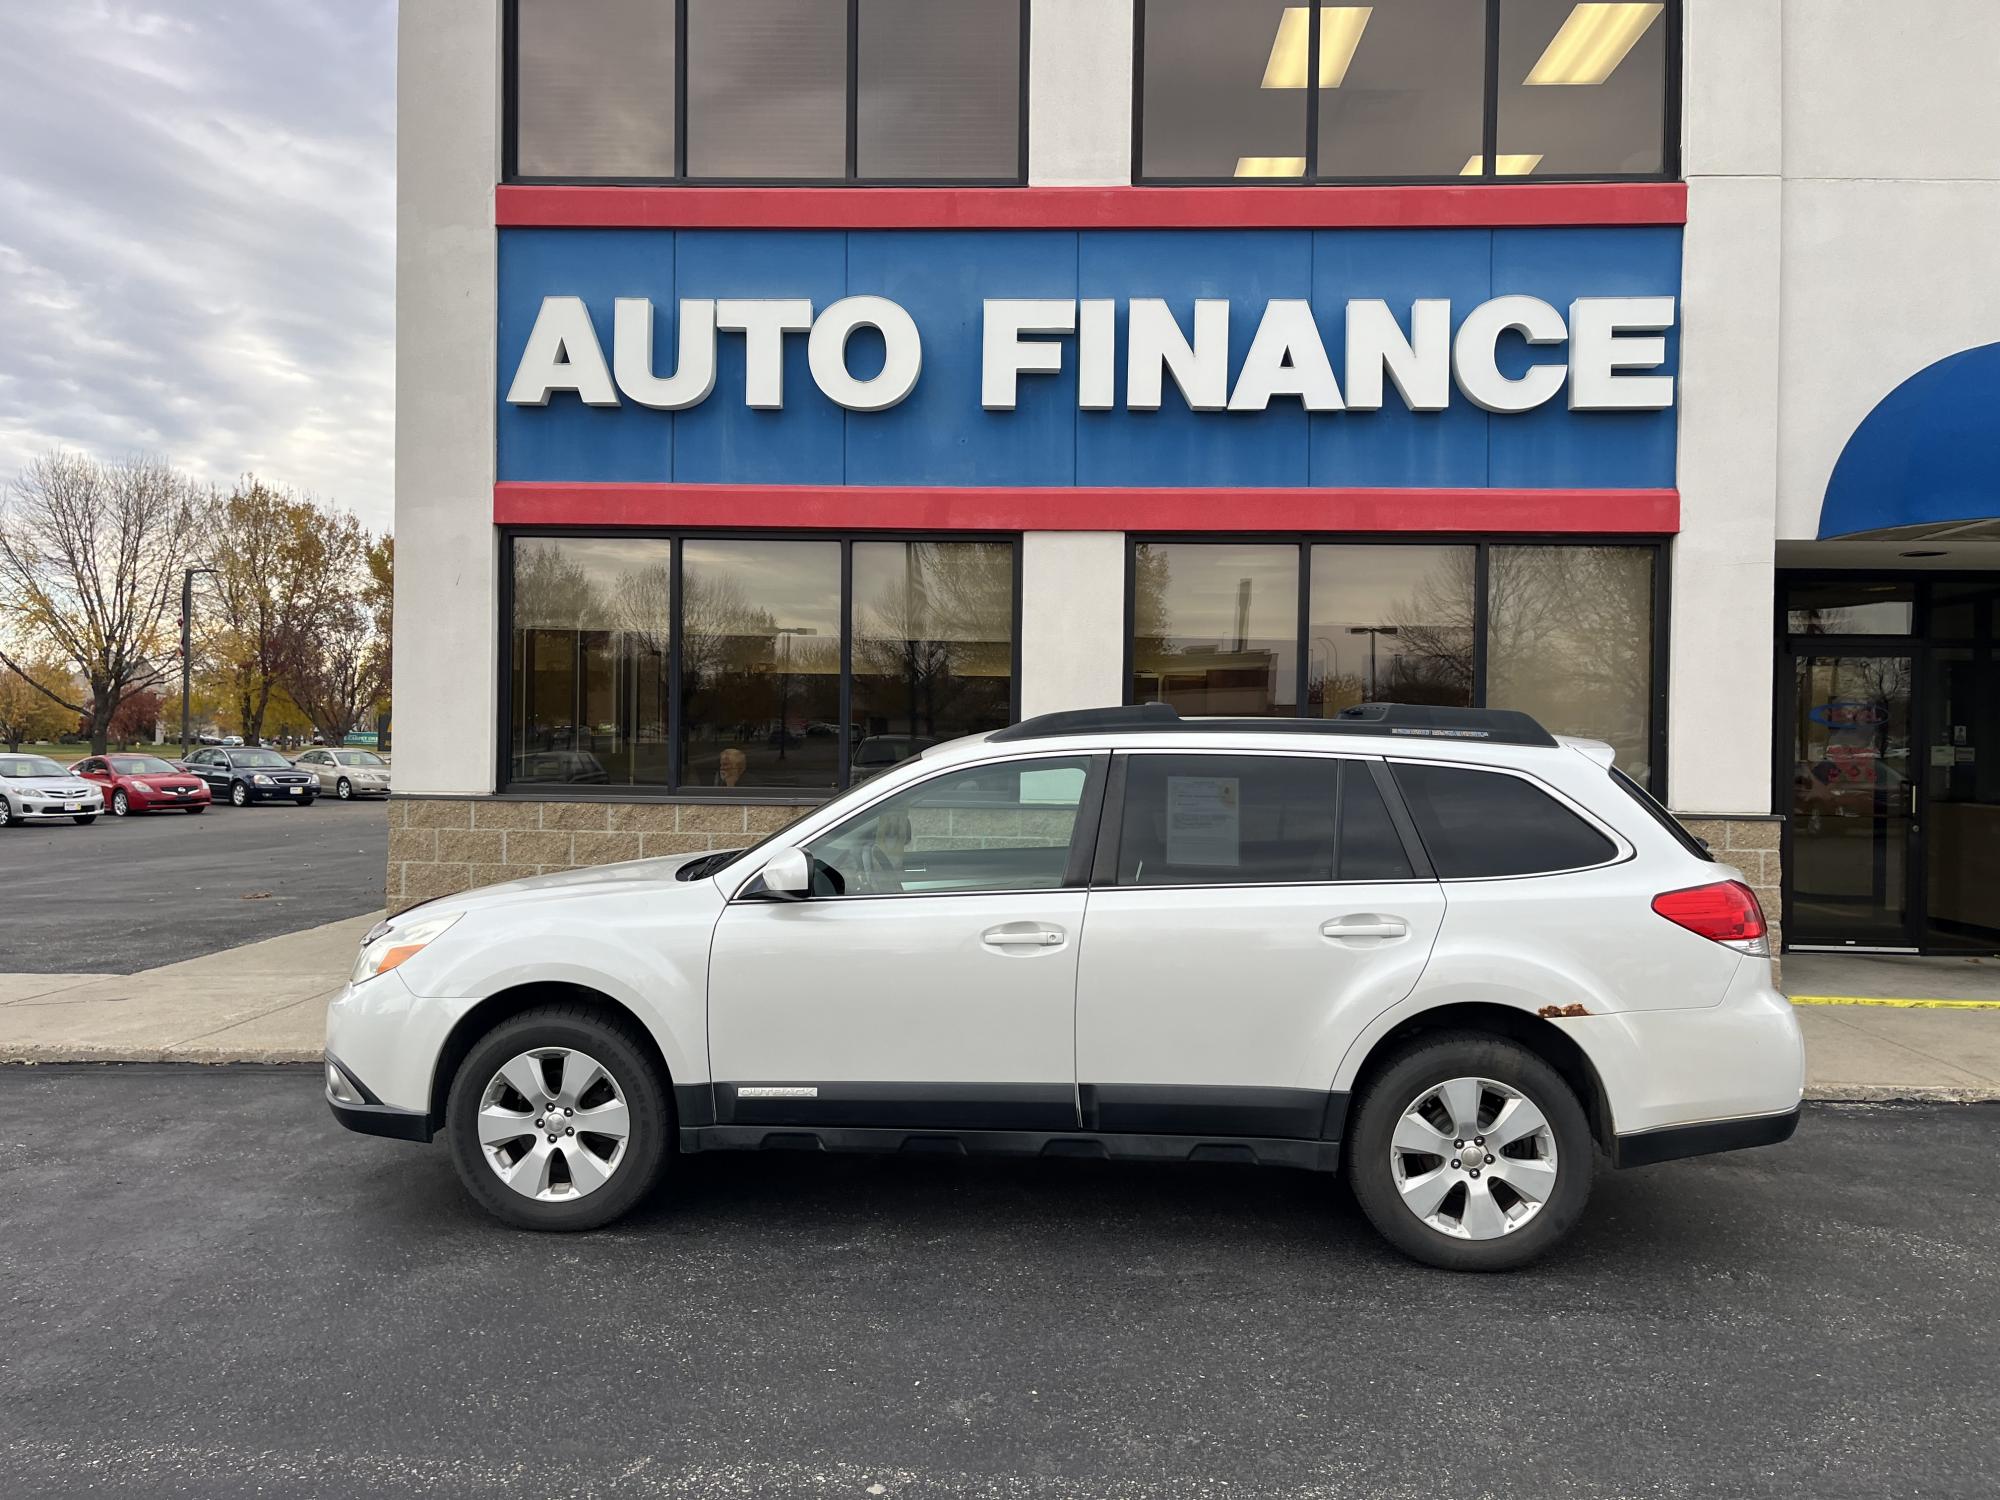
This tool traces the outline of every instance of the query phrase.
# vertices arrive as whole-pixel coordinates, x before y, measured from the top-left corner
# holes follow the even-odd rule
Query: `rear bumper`
[[[1613,1158],[1615,1167],[1625,1168],[1784,1142],[1795,1133],[1802,1111],[1802,1105],[1781,1113],[1665,1127],[1616,1137]]]

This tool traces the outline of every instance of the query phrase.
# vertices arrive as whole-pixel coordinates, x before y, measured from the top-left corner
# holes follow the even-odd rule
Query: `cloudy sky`
[[[394,0],[0,0],[0,455],[0,483],[37,452],[62,444],[110,458],[143,451],[222,483],[247,470],[349,507],[378,529],[391,521],[393,412]]]

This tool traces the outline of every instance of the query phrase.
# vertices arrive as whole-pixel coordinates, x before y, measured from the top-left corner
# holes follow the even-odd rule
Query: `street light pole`
[[[1346,632],[1351,635],[1367,635],[1369,639],[1369,661],[1367,687],[1367,699],[1372,702],[1376,699],[1377,677],[1377,638],[1383,635],[1399,635],[1399,628],[1392,626],[1349,626]]]
[[[189,567],[184,570],[181,615],[181,748],[183,758],[188,754],[191,678],[192,581],[198,573],[214,574],[218,571],[211,567]]]

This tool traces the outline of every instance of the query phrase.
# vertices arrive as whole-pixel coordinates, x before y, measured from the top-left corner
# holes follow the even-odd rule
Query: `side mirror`
[[[744,896],[775,900],[802,900],[809,897],[811,886],[811,862],[804,850],[793,848],[777,853],[746,886],[742,892]]]

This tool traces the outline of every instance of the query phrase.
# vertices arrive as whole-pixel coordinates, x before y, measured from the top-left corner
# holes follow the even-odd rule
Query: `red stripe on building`
[[[499,525],[528,527],[817,528],[844,530],[1107,530],[1153,532],[1358,532],[1666,535],[1680,529],[1679,496],[1676,489],[1531,489],[895,487],[629,483],[501,482],[494,487],[494,520]]]
[[[1468,227],[1683,225],[1686,217],[1686,185],[1674,182],[1511,184],[1334,187],[1217,187],[817,188],[566,186],[502,185],[496,189],[496,223],[501,227],[747,228],[762,229],[966,229]]]

